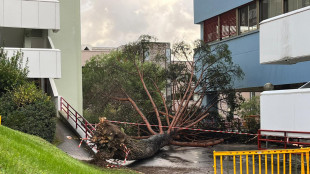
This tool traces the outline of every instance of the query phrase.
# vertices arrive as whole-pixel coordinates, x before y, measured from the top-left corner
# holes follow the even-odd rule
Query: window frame
[[[203,38],[204,42],[209,43],[228,39],[232,37],[241,35],[246,34],[253,31],[259,30],[260,26],[259,24],[262,20],[262,16],[265,14],[261,11],[263,10],[262,4],[263,0],[253,0],[253,1],[236,8],[230,10],[218,15],[203,21]],[[249,30],[241,33],[240,28],[240,22],[241,24],[240,15],[240,9],[245,7],[247,6],[248,17],[248,21],[249,19],[249,8],[252,3],[256,3],[256,29]],[[222,15],[231,11],[235,11],[236,29],[236,33],[227,37],[222,37],[221,14]],[[217,19],[216,32],[213,32],[213,34],[216,33],[216,37],[213,38],[215,39],[207,39],[206,32],[207,21],[213,19],[214,21],[216,17]],[[289,8],[288,5],[288,0],[281,0],[281,14],[287,13]],[[248,27],[250,27],[249,25],[249,21],[248,22]],[[265,20],[271,17],[267,17]],[[310,3],[309,5],[306,6],[310,6]]]

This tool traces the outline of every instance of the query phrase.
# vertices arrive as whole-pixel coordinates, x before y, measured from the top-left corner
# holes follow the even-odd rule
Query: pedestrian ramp
[[[91,148],[94,153],[98,153],[97,152],[96,146],[90,141],[90,138],[94,135],[95,127],[90,123],[80,114],[62,97],[59,97],[59,104],[58,109],[61,116],[65,118],[67,122],[78,135],[80,136],[81,140],[80,146],[82,142],[84,142]]]
[[[310,148],[303,148],[301,149],[294,149],[272,150],[263,150],[241,151],[213,151],[214,163],[214,174],[277,174],[309,174],[309,156]]]

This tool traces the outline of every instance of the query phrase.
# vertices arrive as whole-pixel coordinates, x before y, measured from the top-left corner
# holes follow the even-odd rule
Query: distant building
[[[86,61],[87,61],[91,59],[91,57],[98,55],[107,54],[108,54],[114,49],[116,48],[112,47],[96,47],[86,46],[82,46],[82,60],[81,58],[82,62],[81,61],[83,67],[84,65],[85,67]]]

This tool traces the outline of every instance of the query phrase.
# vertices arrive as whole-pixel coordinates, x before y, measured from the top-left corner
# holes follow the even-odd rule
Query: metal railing
[[[272,150],[265,150],[243,151],[228,151],[216,152],[215,150],[213,154],[214,158],[214,174],[217,174],[217,171],[222,174],[224,173],[242,174],[243,172],[247,174],[251,173],[266,174],[274,174],[276,169],[276,174],[293,174],[291,173],[305,174],[305,173],[309,174],[309,148],[305,148],[303,149],[294,149]]]
[[[310,142],[308,141],[307,143],[307,140],[310,140],[310,138],[304,138],[306,137],[310,137],[310,132],[295,131],[291,131],[273,130],[258,130],[258,149],[263,149],[262,146],[262,142],[267,142],[265,143],[271,142],[284,144],[284,148],[286,149],[288,145],[294,145],[301,146],[299,145],[306,146],[310,146]],[[266,150],[268,148],[267,144],[266,146]]]
[[[76,130],[80,135],[83,138],[88,138],[93,136],[95,128],[93,127],[91,123],[90,123],[73,108],[63,97],[60,97],[60,111],[64,111],[65,112],[67,116],[67,120]],[[83,132],[82,136],[79,132],[78,129],[79,129]],[[83,137],[83,133],[86,136],[84,137]]]

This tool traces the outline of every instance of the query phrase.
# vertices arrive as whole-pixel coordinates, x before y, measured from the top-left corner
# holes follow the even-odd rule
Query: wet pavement
[[[79,146],[80,140],[72,130],[65,124],[62,121],[58,120],[57,119],[56,128],[56,133],[57,139],[61,142],[56,146],[60,149],[65,152],[69,155],[76,159],[80,160],[87,161],[92,159],[89,150],[85,147],[85,143],[83,142],[81,147],[79,149]]]
[[[157,155],[151,158],[145,160],[133,162],[127,166],[141,172],[150,174],[154,174],[168,172],[166,173],[187,174],[194,174],[213,173],[213,150],[220,151],[228,151],[235,150],[233,151],[246,150],[253,150],[257,149],[257,145],[232,144],[220,144],[210,147],[203,148],[199,147],[190,147],[168,146],[164,147]]]
[[[160,174],[164,173],[175,174],[204,174],[213,173],[213,151],[229,151],[256,150],[258,146],[254,145],[234,144],[220,144],[218,145],[212,146],[204,148],[198,147],[189,147],[171,146],[167,146],[163,148],[153,157],[148,159],[137,161],[129,161],[126,163],[126,167],[143,173],[150,174]],[[56,130],[56,136],[62,142],[56,146],[65,152],[72,157],[80,160],[87,161],[92,159],[89,150],[85,146],[84,142],[80,148],[78,148],[80,141],[73,131],[67,127],[64,123],[58,120]]]

